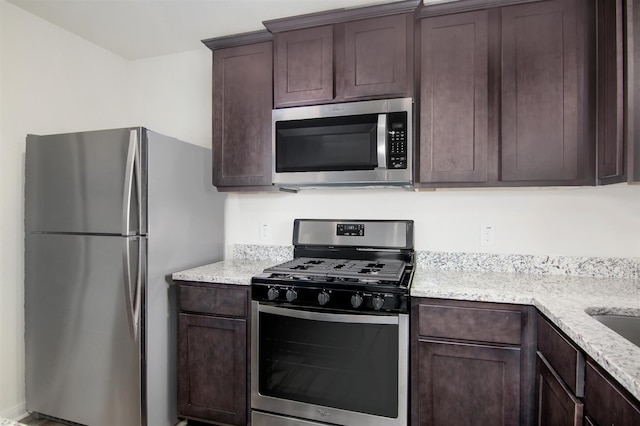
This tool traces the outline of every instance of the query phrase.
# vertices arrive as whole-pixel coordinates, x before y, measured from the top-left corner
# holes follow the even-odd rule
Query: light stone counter
[[[544,258],[542,263],[546,269],[541,273],[521,273],[530,271],[533,261],[525,259],[523,271],[483,272],[475,264],[485,267],[492,264],[492,259],[485,256],[476,261],[475,257],[467,256],[462,258],[439,260],[438,267],[475,269],[471,271],[432,269],[427,261],[434,257],[420,252],[411,291],[411,296],[505,303],[528,304],[533,305],[570,337],[584,352],[590,356],[636,397],[640,400],[640,349],[592,318],[585,312],[616,313],[640,315],[640,279],[637,272],[638,260],[624,261],[616,274],[622,278],[565,275],[565,268],[555,275],[549,272],[557,270],[558,261],[553,258]],[[249,285],[252,277],[266,268],[293,258],[291,249],[287,247],[266,247],[257,252],[253,246],[236,247],[235,258],[174,273],[173,280],[181,280]],[[498,265],[523,265],[522,259],[508,263],[500,256],[494,263]],[[611,270],[611,261],[607,261],[604,266],[608,275]],[[590,262],[599,265],[603,262]],[[536,257],[534,262],[541,263]]]
[[[640,280],[636,278],[600,278],[573,276],[522,274],[513,273],[448,271],[417,268],[411,290],[411,296],[505,303],[532,304],[574,341],[582,350],[596,361],[640,401],[640,348],[592,318],[588,313],[611,313],[640,315]]]
[[[196,281],[200,282],[219,283],[246,285],[250,285],[251,277],[261,272],[265,269],[275,264],[274,260],[260,260],[232,259],[197,267],[183,271],[173,273],[171,277],[175,280]]]

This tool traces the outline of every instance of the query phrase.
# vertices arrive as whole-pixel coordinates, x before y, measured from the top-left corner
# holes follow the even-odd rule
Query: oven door
[[[253,301],[252,306],[251,402],[253,410],[260,410],[280,415],[350,426],[394,426],[407,424],[408,389],[408,315],[373,315],[345,314],[292,309],[263,304]]]

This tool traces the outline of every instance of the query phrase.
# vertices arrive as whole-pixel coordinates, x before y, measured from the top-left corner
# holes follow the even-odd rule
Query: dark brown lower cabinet
[[[179,283],[180,307],[178,319],[178,409],[180,417],[218,425],[230,425],[245,426],[248,421],[248,358],[247,354],[248,342],[248,324],[246,315],[248,311],[248,290],[240,286],[236,290],[230,285]]]
[[[411,426],[472,425],[533,425],[533,411],[535,359],[534,347],[535,311],[534,307],[489,303],[413,298],[411,310],[412,357],[411,394]]]
[[[635,426],[640,425],[640,402],[636,400],[625,391],[619,385],[597,366],[589,360],[586,365],[585,380],[585,410],[589,418],[590,424],[605,426],[611,425],[620,426]]]
[[[566,335],[541,315],[538,315],[537,328],[537,346],[538,350],[536,387],[537,391],[537,425],[568,426],[584,425],[589,426],[623,426],[640,425],[640,402],[620,386],[609,374],[605,372],[591,359],[585,360],[586,356]]]
[[[542,354],[538,353],[537,360],[537,389],[538,425],[542,426],[547,425],[554,425],[581,426],[583,423],[583,404],[564,383],[557,373],[552,368]]]
[[[418,374],[420,383],[419,404],[420,425],[519,425],[520,371],[520,348],[486,346],[469,344],[428,341],[419,341],[419,370]]]

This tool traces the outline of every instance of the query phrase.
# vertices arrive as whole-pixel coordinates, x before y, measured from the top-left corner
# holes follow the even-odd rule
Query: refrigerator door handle
[[[141,242],[138,237],[127,237],[122,239],[124,243],[123,250],[123,265],[124,279],[125,301],[130,337],[132,341],[137,341],[138,337],[141,299],[141,271],[142,251]],[[138,241],[138,250],[135,283],[133,283],[131,268],[131,254],[130,245],[131,241],[137,239]],[[136,286],[132,289],[132,285]]]
[[[138,154],[139,150],[138,130],[132,129],[130,133],[127,158],[126,162],[123,194],[122,213],[122,235],[127,236],[131,234],[131,226],[130,222],[131,214],[131,205],[133,193],[133,187],[135,183],[137,200],[137,214],[138,224],[140,224],[141,208],[140,201],[141,195],[140,191],[141,187],[140,170]]]

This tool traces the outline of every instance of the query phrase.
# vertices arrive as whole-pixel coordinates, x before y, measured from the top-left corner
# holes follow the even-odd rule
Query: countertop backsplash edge
[[[565,256],[505,254],[416,251],[416,264],[421,269],[472,272],[496,272],[550,275],[585,276],[603,278],[623,278],[636,279],[640,278],[640,258],[620,258]],[[284,262],[293,258],[293,246],[246,244],[235,244],[233,252],[233,260],[271,260],[275,263]]]

